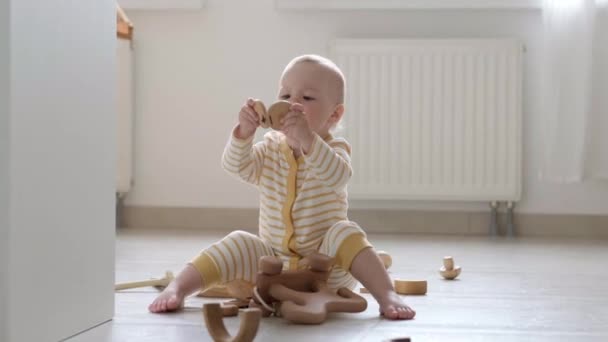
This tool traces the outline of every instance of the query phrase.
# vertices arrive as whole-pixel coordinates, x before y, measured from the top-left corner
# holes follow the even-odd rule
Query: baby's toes
[[[397,309],[394,306],[390,305],[392,306],[387,306],[383,311],[383,316],[384,314],[385,318],[392,319],[398,319],[399,317],[399,313]]]
[[[168,311],[169,307],[168,309],[168,299],[164,299],[166,300],[163,300],[160,308],[163,313]]]
[[[402,317],[405,319],[413,319],[415,317],[416,313],[414,310],[408,307],[404,307],[403,309],[405,313],[406,314]]]
[[[406,307],[398,307],[397,309],[397,313],[398,319],[407,319],[408,317],[408,311]]]
[[[163,308],[164,299],[160,299],[160,301],[159,299],[155,306],[156,313],[162,312]]]
[[[415,316],[415,312],[408,307],[399,307],[397,311],[398,311],[398,318],[401,319],[411,319]]]
[[[168,311],[168,299],[164,299],[161,304],[161,307],[160,308],[163,313]]]
[[[166,308],[169,310],[175,310],[179,308],[180,304],[180,302],[178,298],[176,297],[171,297],[166,303]]]
[[[154,313],[158,311],[158,300],[155,300],[151,305],[150,303],[149,310],[149,311]]]

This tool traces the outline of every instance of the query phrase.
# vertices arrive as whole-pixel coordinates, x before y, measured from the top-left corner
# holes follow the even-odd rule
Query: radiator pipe
[[[491,215],[490,219],[489,230],[490,236],[497,236],[498,234],[498,229],[497,214],[498,202],[494,201],[490,203],[491,211]]]

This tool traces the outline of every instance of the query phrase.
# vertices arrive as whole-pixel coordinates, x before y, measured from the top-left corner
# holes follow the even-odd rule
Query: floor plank
[[[414,341],[608,341],[608,305],[607,282],[608,241],[597,240],[529,238],[519,239],[422,235],[377,234],[368,236],[377,249],[387,251],[393,256],[392,278],[425,279],[429,281],[427,296],[410,296],[405,299],[417,312],[416,320],[396,322],[383,320],[378,317],[378,306],[370,295],[365,295],[369,305],[365,312],[357,314],[336,314],[320,326],[293,325],[279,318],[263,319],[256,341],[284,341],[288,335],[290,342],[323,340],[332,341],[378,341],[408,336]],[[158,293],[153,287],[116,293],[116,311],[114,320],[73,338],[69,342],[125,341],[134,342],[144,341],[183,342],[211,340],[203,323],[201,309],[203,303],[217,300],[192,297],[187,299],[185,311],[161,315],[147,313],[147,306]],[[162,276],[167,269],[176,272],[202,248],[222,237],[222,232],[166,231],[134,229],[118,231],[116,246],[116,282],[148,279]],[[451,255],[464,271],[456,281],[444,281],[437,272],[445,255]],[[226,318],[226,325],[235,332],[239,322],[237,318]]]

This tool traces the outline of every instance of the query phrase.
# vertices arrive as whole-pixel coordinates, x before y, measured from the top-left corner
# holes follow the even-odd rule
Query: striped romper
[[[350,146],[346,140],[329,136],[324,140],[316,134],[310,151],[296,160],[284,134],[274,131],[266,133],[263,141],[253,144],[254,137],[244,140],[234,138],[234,130],[223,153],[222,161],[223,169],[244,181],[258,187],[260,193],[259,236],[242,231],[234,231],[202,252],[190,262],[200,272],[205,288],[239,279],[255,283],[258,259],[262,256],[273,255],[282,258],[285,270],[301,269],[303,257],[315,251],[334,257],[336,262],[328,282],[331,288],[345,287],[354,288],[357,282],[348,271],[354,258],[362,249],[371,247],[363,230],[355,223],[348,220],[347,215],[348,204],[346,186],[352,172],[350,164]]]

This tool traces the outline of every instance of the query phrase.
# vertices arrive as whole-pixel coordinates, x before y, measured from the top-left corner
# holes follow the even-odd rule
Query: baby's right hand
[[[257,128],[260,124],[259,120],[259,116],[253,107],[254,103],[254,99],[248,98],[246,102],[242,107],[239,113],[239,123],[238,128],[235,132],[238,138],[242,139],[246,139],[252,136],[255,132]]]

